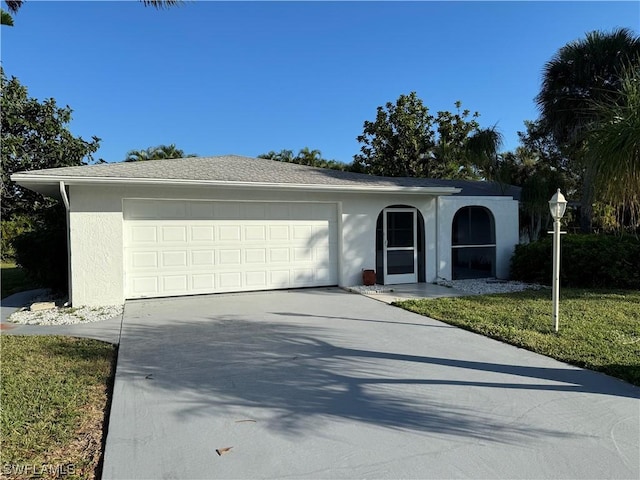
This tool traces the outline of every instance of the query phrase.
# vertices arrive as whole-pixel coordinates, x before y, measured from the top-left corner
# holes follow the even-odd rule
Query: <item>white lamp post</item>
[[[552,217],[554,221],[553,240],[553,264],[552,293],[554,330],[558,333],[559,322],[558,313],[559,309],[560,253],[560,221],[564,214],[566,209],[567,202],[559,188],[549,202],[549,206]]]

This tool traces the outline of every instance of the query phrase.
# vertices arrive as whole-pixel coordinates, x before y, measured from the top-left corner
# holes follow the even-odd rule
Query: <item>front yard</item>
[[[3,335],[1,341],[0,391],[1,411],[0,466],[3,478],[76,478],[89,479],[98,478],[103,445],[103,426],[112,388],[116,347],[111,344],[94,340],[55,336],[17,336]]]
[[[397,303],[402,308],[554,358],[574,365],[602,372],[640,386],[640,291],[606,291],[575,289],[561,289],[559,333],[553,332],[551,294],[549,289],[534,291],[530,290],[516,293],[450,298],[411,300]]]

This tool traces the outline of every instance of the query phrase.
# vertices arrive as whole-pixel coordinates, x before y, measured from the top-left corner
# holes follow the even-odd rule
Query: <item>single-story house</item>
[[[11,178],[23,187],[63,200],[68,213],[70,299],[73,305],[96,305],[119,304],[128,299],[333,285],[346,286],[361,284],[363,269],[375,270],[378,284],[433,282],[439,278],[508,277],[510,257],[519,238],[518,219],[518,189],[487,182],[381,177],[305,166],[263,159],[229,155],[225,156],[88,165],[16,173]]]

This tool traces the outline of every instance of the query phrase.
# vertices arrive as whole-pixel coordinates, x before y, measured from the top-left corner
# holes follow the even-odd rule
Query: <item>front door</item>
[[[383,211],[384,279],[385,284],[417,283],[417,277],[417,213],[415,208],[390,208]]]

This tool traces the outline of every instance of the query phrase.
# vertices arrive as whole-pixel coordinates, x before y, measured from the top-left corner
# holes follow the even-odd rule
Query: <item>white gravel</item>
[[[124,307],[123,305],[112,305],[114,306],[92,307],[83,306],[78,308],[59,306],[52,309],[32,312],[27,308],[18,311],[9,316],[8,321],[20,324],[41,325],[66,325],[96,322],[105,320],[122,315]],[[530,289],[539,289],[544,287],[538,285],[512,281],[505,281],[493,279],[476,279],[448,281],[440,278],[435,284],[448,287],[471,294],[489,294],[515,292]],[[351,291],[362,294],[371,294],[393,292],[393,286],[375,285],[371,286],[358,285],[347,288]],[[45,298],[39,298],[38,301],[54,301],[57,299]],[[55,302],[61,306],[64,302],[60,298]]]
[[[490,294],[516,292],[528,289],[537,289],[544,288],[540,285],[513,281],[508,281],[493,279],[477,279],[455,280],[451,281],[442,279],[438,279],[435,284],[456,289],[456,290],[471,294]],[[395,286],[376,285],[370,286],[359,285],[347,287],[349,291],[362,294],[373,294],[393,292]],[[401,285],[396,288],[401,288]]]
[[[32,312],[27,309],[23,309],[14,313],[8,317],[8,321],[20,324],[39,325],[66,325],[96,322],[105,320],[122,315],[123,311],[123,305],[114,305],[112,306],[91,307],[85,306],[77,308],[69,307],[57,307],[52,309]]]
[[[449,280],[440,279],[435,283],[439,285],[453,288],[465,292],[473,294],[491,294],[517,292],[529,289],[539,289],[544,287],[537,284],[531,284],[515,281],[498,280],[489,278],[490,279],[470,279],[449,281]]]

